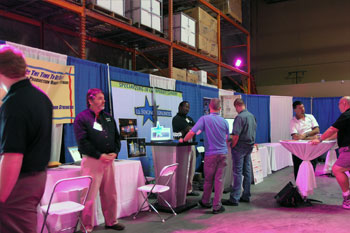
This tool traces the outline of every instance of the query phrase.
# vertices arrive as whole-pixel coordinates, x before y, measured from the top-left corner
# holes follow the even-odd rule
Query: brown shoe
[[[109,226],[105,225],[106,230],[107,229],[111,229],[115,230],[120,231],[125,229],[125,226],[123,224],[119,223],[117,224],[113,224],[115,225]]]

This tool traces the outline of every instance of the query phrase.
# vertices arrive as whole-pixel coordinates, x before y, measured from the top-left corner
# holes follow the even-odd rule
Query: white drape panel
[[[219,96],[230,95],[234,95],[234,91],[225,90],[223,89],[219,89]]]
[[[6,41],[6,45],[7,44],[17,48],[22,51],[25,57],[27,57],[35,59],[54,63],[63,65],[67,65],[67,55],[64,55],[31,47]],[[50,161],[59,161],[60,157],[62,138],[62,132],[63,126],[62,124],[52,125],[52,131],[51,152]]]
[[[36,48],[31,47],[11,42],[6,42],[6,44],[10,45],[17,48],[22,51],[26,58],[27,57],[32,58],[34,59],[46,61],[54,63],[63,65],[67,65],[67,55],[64,55],[48,51],[43,50]]]
[[[271,142],[280,142],[278,141],[283,140],[290,139],[291,137],[289,128],[290,120],[292,119],[293,115],[293,109],[292,105],[293,97],[283,96],[271,96],[270,99],[270,110],[271,132]]]
[[[175,87],[176,81],[177,80],[164,77],[151,74],[150,75],[150,85],[151,87],[155,87],[164,89],[169,90],[175,90]]]

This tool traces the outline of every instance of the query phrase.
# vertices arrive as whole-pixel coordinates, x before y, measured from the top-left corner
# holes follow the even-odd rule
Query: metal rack
[[[171,70],[173,66],[205,70],[210,74],[209,79],[211,82],[216,84],[218,88],[222,88],[222,76],[229,76],[238,75],[246,77],[248,82],[248,92],[249,94],[251,80],[250,73],[250,33],[238,23],[220,11],[208,2],[204,0],[163,0],[164,13],[168,13],[169,23],[168,28],[170,29],[167,35],[136,27],[128,19],[121,17],[115,17],[106,13],[96,11],[86,7],[86,0],[2,0],[0,3],[0,16],[25,23],[33,25],[40,28],[41,40],[41,45],[43,48],[44,30],[47,29],[60,33],[79,38],[79,51],[75,51],[73,47],[70,46],[76,55],[83,59],[86,59],[86,42],[88,41],[123,50],[132,54],[132,67],[136,71],[136,60],[137,56],[141,56],[148,60],[155,68],[169,68],[169,78],[171,78]],[[173,41],[172,18],[173,12],[180,11],[199,5],[217,19],[218,33],[218,46],[219,52],[217,58],[210,57],[195,50]],[[242,44],[230,46],[231,48],[238,47],[243,47],[246,51],[246,66],[241,70],[222,62],[222,52],[221,37],[222,31],[225,35],[232,34],[242,34],[245,40]]]

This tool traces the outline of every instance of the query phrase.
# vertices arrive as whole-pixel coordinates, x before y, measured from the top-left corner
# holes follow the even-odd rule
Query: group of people
[[[232,132],[229,132],[229,127],[228,123],[224,118],[220,116],[221,104],[220,99],[214,98],[209,103],[210,114],[201,117],[196,124],[194,124],[184,136],[183,141],[186,142],[190,140],[197,134],[205,131],[204,145],[205,149],[204,166],[204,179],[203,194],[199,204],[204,208],[212,208],[212,213],[217,214],[225,211],[223,205],[238,206],[239,202],[250,202],[251,164],[251,154],[255,142],[256,130],[256,122],[255,118],[251,113],[247,111],[243,100],[239,98],[235,100],[234,105],[238,114],[234,122]],[[227,156],[228,150],[227,145],[228,141],[230,143],[233,163],[233,177],[234,183],[228,200],[222,200],[225,170],[227,165]],[[211,192],[214,187],[215,193],[213,201],[211,203]],[[242,190],[242,174],[243,176],[243,193]]]
[[[35,233],[37,228],[37,207],[44,193],[46,180],[46,168],[50,158],[53,106],[47,95],[38,88],[33,86],[26,77],[26,64],[24,56],[20,51],[9,45],[0,45],[0,84],[7,92],[0,109],[0,233]],[[221,102],[216,98],[210,101],[210,114],[201,117],[196,124],[188,115],[189,109],[189,103],[185,101],[180,104],[178,113],[173,120],[174,132],[180,132],[185,143],[190,140],[197,134],[205,132],[205,146],[204,171],[205,177],[203,194],[199,204],[205,208],[211,208],[214,214],[225,212],[223,205],[236,206],[241,202],[250,202],[251,164],[251,154],[255,141],[257,123],[255,118],[246,108],[244,101],[239,98],[235,100],[234,105],[238,114],[234,122],[232,132],[229,132],[228,122],[220,116]],[[88,232],[92,232],[94,227],[94,202],[99,190],[101,198],[102,209],[105,219],[105,225],[106,229],[122,230],[126,227],[117,221],[117,194],[115,185],[113,161],[117,158],[121,147],[119,134],[116,123],[113,117],[104,111],[105,101],[103,92],[99,89],[94,88],[89,90],[86,97],[87,109],[77,115],[74,125],[74,130],[79,150],[83,157],[81,165],[81,174],[91,176],[93,180],[82,215],[82,221]],[[349,181],[345,173],[350,170],[350,96],[345,96],[339,102],[339,108],[342,113],[335,123],[320,137],[316,137],[319,132],[319,127],[313,116],[305,114],[305,109],[300,101],[293,104],[296,115],[291,122],[291,133],[294,139],[310,139],[314,145],[330,138],[337,138],[338,142],[340,155],[333,168],[333,172],[342,190],[344,199],[343,204],[344,208],[350,209],[350,200]],[[227,142],[231,147],[231,151],[233,163],[233,177],[234,183],[228,200],[222,200],[224,175],[227,164]],[[195,166],[195,150],[193,146],[191,154],[190,172],[187,189],[188,195],[200,195],[193,190],[192,183]],[[212,203],[210,198],[213,187],[215,188],[215,195]],[[297,175],[298,160],[293,158]],[[244,178],[242,192],[242,174]]]

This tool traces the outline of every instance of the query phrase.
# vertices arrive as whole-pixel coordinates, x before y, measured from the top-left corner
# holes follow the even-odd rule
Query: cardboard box
[[[196,73],[188,72],[187,73],[187,82],[196,83],[197,85],[198,79],[198,75]]]
[[[229,14],[230,15],[235,19],[241,23],[242,23],[242,0],[210,0],[210,3],[213,5],[225,14]]]
[[[184,12],[178,12],[180,13],[175,13],[173,16],[173,37],[174,41],[179,41],[194,47],[196,47],[196,21],[189,16],[183,13]],[[164,32],[168,32],[168,17],[164,17]]]
[[[202,84],[206,84],[207,82],[207,72],[203,70],[198,70],[200,71],[192,71],[195,72],[197,74],[198,78],[198,83]]]
[[[216,31],[217,31],[217,20],[204,10],[203,9],[199,7],[194,7],[196,8],[189,9],[183,12],[186,14],[190,16],[197,21],[197,23],[206,25],[207,27]]]
[[[172,78],[178,80],[187,82],[187,74],[186,70],[181,69],[174,67],[172,67]],[[164,69],[161,70],[163,71],[160,71],[154,72],[155,75],[163,76],[164,78],[165,74],[168,74],[168,68]],[[168,77],[168,76],[169,75],[165,76]]]
[[[214,42],[209,41],[208,46],[208,50],[209,54],[213,56],[214,57],[218,57],[218,44]]]
[[[93,4],[101,7],[105,9],[116,13],[122,16],[124,16],[124,0],[120,0],[116,1],[112,0],[89,0],[85,2],[88,4]]]
[[[129,0],[125,2],[125,16],[132,19],[134,23],[139,23],[148,27],[160,31],[161,33],[163,29],[162,25],[161,4],[161,0]],[[117,2],[118,1],[112,0],[113,2]]]

